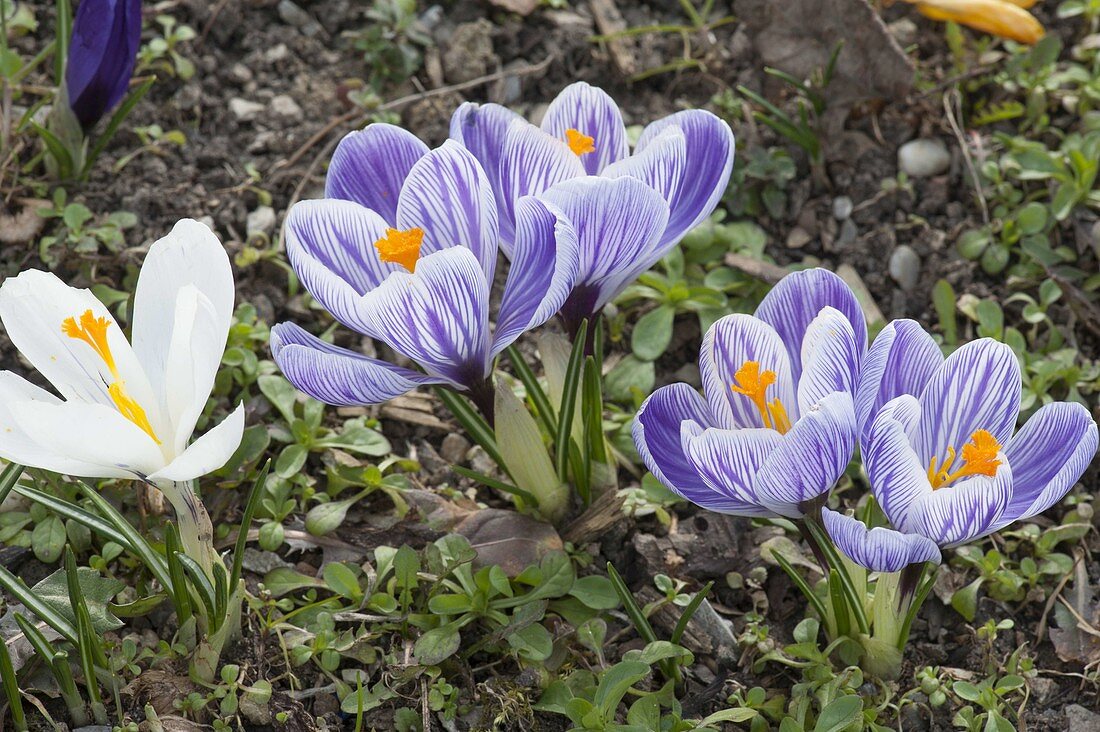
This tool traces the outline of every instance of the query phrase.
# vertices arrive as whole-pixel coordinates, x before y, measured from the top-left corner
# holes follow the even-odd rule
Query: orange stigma
[[[413,272],[420,255],[424,233],[422,229],[416,227],[406,230],[387,228],[385,237],[378,239],[374,244],[382,261],[396,263],[406,268],[409,272]]]
[[[759,411],[765,427],[774,429],[783,435],[792,427],[784,406],[778,398],[768,401],[766,393],[769,387],[775,384],[777,380],[776,372],[769,370],[761,371],[759,362],[749,360],[744,363],[734,375],[736,383],[730,386],[733,392],[747,396]]]
[[[575,129],[571,128],[566,130],[565,136],[567,144],[573,153],[579,156],[594,152],[596,150],[594,138],[583,133]]]
[[[927,477],[934,491],[943,487],[960,478],[976,475],[994,476],[998,467],[1002,461],[997,458],[1001,446],[993,435],[984,429],[979,429],[972,434],[969,442],[963,446],[961,451],[962,465],[952,473],[951,469],[956,459],[956,450],[952,447],[947,447],[947,456],[941,467],[937,468],[937,456],[931,459]]]
[[[108,385],[108,394],[121,415],[144,431],[159,445],[161,442],[157,437],[145,412],[138,402],[128,395],[109,346],[107,331],[112,321],[106,317],[95,317],[92,310],[88,309],[79,317],[79,324],[75,316],[62,320],[61,331],[69,337],[86,343],[105,364],[113,379],[112,383]]]

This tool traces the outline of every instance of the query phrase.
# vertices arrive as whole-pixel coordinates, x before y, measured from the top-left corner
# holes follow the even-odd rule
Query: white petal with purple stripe
[[[399,194],[406,177],[413,166],[429,150],[425,144],[409,132],[393,125],[378,123],[346,135],[337,146],[329,165],[325,189],[326,198],[353,201],[378,213],[389,225],[395,223]]]
[[[915,534],[907,534],[881,527],[869,529],[864,523],[852,517],[824,508],[822,512],[822,519],[826,529],[838,549],[855,563],[869,570],[879,572],[897,572],[909,565],[926,562],[941,563],[941,554],[936,544],[928,538]]]
[[[596,176],[609,165],[628,156],[628,147],[624,122],[618,106],[606,92],[585,82],[576,82],[563,89],[548,107],[540,127],[549,135],[565,141],[567,130],[572,129],[593,139],[595,150],[579,157],[587,173]]]

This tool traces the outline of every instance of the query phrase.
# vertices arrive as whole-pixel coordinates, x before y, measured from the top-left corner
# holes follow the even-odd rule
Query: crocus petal
[[[916,534],[907,534],[881,527],[869,529],[861,521],[824,507],[822,517],[826,530],[840,551],[857,564],[867,569],[878,572],[897,572],[909,565],[927,562],[940,563],[942,555],[934,541]]]
[[[155,483],[162,481],[190,481],[221,468],[235,452],[239,446],[243,436],[245,416],[244,405],[242,403],[219,424],[208,431],[188,446],[183,452],[164,468],[148,476],[149,481]]]
[[[660,193],[670,207],[676,202],[686,170],[686,139],[682,130],[673,126],[662,131],[644,150],[611,165],[604,170],[602,175],[611,178],[629,176],[641,180]],[[676,241],[668,241],[662,236],[663,248],[670,248]]]
[[[912,447],[909,436],[920,418],[920,405],[915,397],[904,395],[887,403],[872,424],[863,447],[863,459],[873,495],[892,525],[903,532],[910,533],[914,530],[912,524],[912,510],[916,501],[932,491],[928,476],[928,466],[922,462]]]
[[[777,397],[788,411],[788,418],[793,422],[799,417],[791,375],[791,366],[783,343],[769,325],[747,314],[735,313],[717,320],[704,336],[701,348],[699,363],[704,392],[718,424],[726,429],[767,427],[759,410],[748,396],[733,391],[732,387],[738,383],[735,375],[747,361],[756,361],[760,372],[771,371],[776,374],[776,382],[765,392],[769,402]]]
[[[597,175],[609,165],[626,157],[629,153],[624,122],[619,107],[607,93],[584,82],[576,82],[566,87],[550,104],[541,123],[541,129],[555,138],[566,140],[566,131],[572,129],[593,139],[595,151],[579,156],[588,174]]]
[[[140,43],[142,12],[140,0],[100,0],[80,3],[72,22],[72,34],[65,71],[65,85],[70,107],[84,129],[88,130],[125,96],[132,76]]]
[[[682,425],[686,422],[693,422],[705,428],[713,423],[710,408],[698,393],[687,384],[677,383],[659,388],[645,400],[636,415],[632,428],[634,444],[645,465],[654,476],[671,490],[690,501],[718,498],[707,486],[692,465],[684,450],[681,437]]]
[[[1041,407],[1009,442],[1004,452],[1012,467],[1013,479],[1011,501],[997,524],[997,530],[1017,520],[1025,519],[1042,512],[1059,501],[1077,481],[1095,456],[1098,444],[1097,425],[1086,408],[1078,403],[1057,402]]]
[[[517,233],[507,279],[497,320],[491,356],[498,354],[525,332],[546,322],[559,310],[575,284],[578,262],[578,247],[576,233],[568,219],[556,215],[542,202],[532,197],[527,197],[516,203]]]
[[[509,125],[515,121],[525,121],[518,114],[498,104],[480,104],[465,102],[456,109],[451,118],[450,125],[450,138],[461,144],[476,157],[486,174],[494,191],[499,191],[500,163],[505,138]]]
[[[779,433],[770,429],[747,429],[731,430],[716,428],[704,429],[696,423],[688,422],[682,428],[682,441],[689,460],[713,495],[688,495],[689,500],[719,512],[744,516],[774,516],[773,512],[761,505],[753,487],[757,473],[767,458],[784,439]]]
[[[194,423],[205,404],[221,361],[232,320],[235,289],[228,255],[213,232],[205,224],[185,218],[177,223],[169,234],[152,245],[141,268],[135,292],[132,339],[134,351],[149,380],[153,393],[160,396],[161,411],[170,417],[175,434],[160,437],[174,442],[181,451],[189,439]],[[187,404],[180,404],[180,380],[167,389],[166,376],[171,368],[181,369],[185,363],[186,373],[177,371],[187,384],[190,398]],[[202,327],[195,327],[194,319],[202,314]],[[175,400],[180,406],[170,409],[169,400]],[[184,410],[189,414],[180,421]]]
[[[45,448],[29,436],[18,423],[11,411],[11,406],[17,404],[56,406],[62,404],[59,398],[32,384],[25,379],[9,371],[1,371],[0,376],[0,458],[22,465],[72,475],[91,477],[133,478],[132,472],[91,462],[79,461],[66,454]]]
[[[832,393],[843,392],[854,396],[863,347],[857,345],[855,333],[847,317],[833,307],[825,307],[809,325],[802,343],[802,375],[797,386],[799,413],[804,413],[820,400]]]
[[[801,416],[760,468],[757,477],[755,492],[763,506],[782,516],[797,518],[803,515],[806,503],[827,494],[842,474],[850,461],[854,450],[856,431],[852,397],[846,393],[836,393],[826,397]]]
[[[1010,347],[987,337],[966,344],[949,356],[942,367],[935,372],[920,396],[921,416],[914,442],[922,463],[927,465],[934,456],[943,461],[949,447],[959,451],[977,429],[987,430],[1002,446],[1008,442],[1018,417],[1021,395],[1021,376],[1018,361]]]
[[[148,435],[113,408],[98,404],[73,401],[56,404],[47,404],[40,401],[25,401],[9,405],[9,409],[19,429],[44,450],[76,462],[96,466],[95,472],[88,472],[80,477],[141,477],[156,471],[164,465],[164,455]]]
[[[400,265],[382,261],[373,243],[386,235],[387,224],[378,214],[356,203],[339,200],[313,200],[297,202],[289,211],[285,225],[285,245],[289,261],[306,288],[316,300],[338,320],[349,327],[373,336],[371,323],[363,319],[360,309],[360,296],[376,288],[393,272],[405,269]]]
[[[376,212],[391,226],[396,222],[399,196],[403,183],[416,162],[428,152],[428,147],[413,134],[397,126],[378,123],[346,135],[338,145],[330,162],[325,187],[325,198],[353,201]]]
[[[634,178],[585,177],[565,181],[548,190],[541,196],[542,200],[554,206],[568,218],[576,230],[580,252],[576,288],[570,304],[578,321],[597,312],[660,258],[656,245],[667,221],[668,207],[657,192]]]
[[[0,317],[13,344],[65,399],[100,404],[115,409],[107,386],[116,381],[103,359],[86,343],[63,333],[62,324],[68,318],[80,320],[83,313],[90,310],[94,317],[107,319],[106,336],[111,355],[128,394],[144,407],[152,424],[159,427],[161,422],[156,400],[144,371],[124,333],[105,306],[90,291],[69,287],[53,274],[35,270],[28,270],[4,281],[0,289]]]
[[[825,269],[817,268],[792,273],[784,277],[765,297],[755,312],[755,316],[771,325],[786,345],[794,371],[793,378],[796,384],[801,374],[801,358],[802,340],[810,324],[825,307],[833,307],[847,317],[852,326],[858,350],[862,353],[866,347],[866,325],[862,311],[853,292],[839,276]]]
[[[509,124],[500,158],[499,188],[500,216],[500,245],[509,256],[515,235],[515,202],[527,195],[538,196],[559,182],[584,176],[586,172],[580,160],[570,149],[567,144],[547,134],[537,127],[519,118]]]
[[[686,139],[686,173],[681,179],[679,187],[670,204],[671,215],[666,230],[661,239],[661,246],[669,247],[676,243],[689,231],[711,215],[726,190],[733,166],[735,143],[733,133],[725,122],[711,113],[701,110],[687,110],[670,115],[647,126],[641,135],[635,150],[635,155],[642,154],[669,126],[681,129]]]
[[[412,167],[401,193],[397,213],[398,228],[404,230],[416,227],[424,231],[421,256],[453,246],[462,246],[471,250],[481,264],[488,282],[493,282],[498,246],[498,215],[493,192],[483,170],[472,153],[453,140],[449,140],[424,156]]]
[[[933,374],[943,363],[942,352],[931,336],[914,320],[901,319],[892,321],[874,338],[863,364],[856,399],[856,415],[865,441],[875,417],[882,406],[891,400],[904,394],[919,396]]]
[[[1006,508],[1010,499],[1013,479],[1011,466],[1001,453],[1002,462],[993,476],[977,475],[923,495],[913,504],[912,527],[914,532],[930,538],[942,547],[952,547],[968,542],[992,532]]]
[[[489,371],[488,285],[481,265],[470,250],[463,247],[453,247],[420,258],[414,273],[396,272],[377,288],[362,298],[362,311],[380,340],[419,364],[431,375],[445,378],[468,387],[486,378]]]
[[[355,406],[382,403],[422,385],[451,383],[446,380],[432,377],[326,343],[291,323],[281,323],[271,329],[270,344],[272,354],[281,371],[295,387],[317,400],[336,406]]]

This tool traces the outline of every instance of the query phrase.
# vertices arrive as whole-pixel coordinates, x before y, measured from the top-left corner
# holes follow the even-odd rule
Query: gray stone
[[[804,229],[800,227],[794,227],[788,234],[786,241],[787,248],[792,249],[799,249],[803,247],[812,240],[812,236]]]
[[[290,0],[280,0],[277,8],[280,18],[287,24],[296,27],[306,36],[315,36],[323,31],[321,25],[306,11]]]
[[[289,50],[285,43],[280,43],[266,50],[263,55],[264,61],[268,64],[274,64],[289,57]]]
[[[303,114],[302,109],[294,99],[287,94],[274,96],[269,103],[270,112],[274,116],[289,121],[300,121]]]
[[[273,208],[269,206],[260,206],[249,213],[246,219],[246,231],[249,236],[256,234],[261,234],[269,236],[273,233],[276,222],[276,214]]]
[[[846,196],[838,196],[833,200],[832,207],[833,216],[840,222],[849,218],[853,210],[853,203],[850,197]]]
[[[443,440],[440,449],[440,456],[449,463],[453,464],[463,462],[470,447],[470,443],[462,435],[455,433],[449,433]]]
[[[929,177],[941,174],[947,171],[951,162],[951,154],[946,145],[942,140],[935,138],[920,138],[906,143],[898,149],[898,168],[912,178]]]
[[[229,102],[229,111],[238,121],[247,122],[254,120],[263,112],[265,108],[263,104],[237,97],[233,97]]]
[[[231,79],[239,84],[245,84],[253,79],[253,72],[245,64],[237,62],[229,70],[229,75]]]
[[[858,236],[858,229],[853,221],[849,218],[842,221],[838,237],[835,243],[835,247],[839,249],[850,247],[856,240]]]
[[[919,256],[910,246],[904,244],[895,248],[890,257],[888,266],[889,274],[899,285],[905,291],[911,291],[916,287],[919,280],[922,261]]]
[[[918,29],[915,22],[908,18],[903,18],[887,25],[888,29],[902,47],[910,45],[916,41]]]
[[[1078,704],[1073,704],[1065,707],[1065,714],[1068,727],[1068,732],[1100,732],[1100,715]]]

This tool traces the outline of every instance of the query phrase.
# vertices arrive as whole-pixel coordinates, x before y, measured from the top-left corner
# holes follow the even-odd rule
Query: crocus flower
[[[1037,43],[1045,34],[1045,30],[1039,20],[1025,9],[1035,4],[1038,0],[905,0],[917,7],[918,11],[930,19],[941,21],[952,21],[975,29],[979,31],[1031,45]]]
[[[892,525],[901,532],[923,535],[943,547],[956,546],[995,532],[1015,521],[1032,517],[1058,502],[1079,478],[1096,453],[1098,441],[1097,425],[1086,408],[1078,403],[1055,402],[1042,407],[1013,435],[1019,415],[1021,376],[1018,361],[1009,346],[987,338],[966,344],[937,366],[928,376],[905,385],[905,393],[887,402],[877,413],[864,440],[863,456],[873,493]],[[895,368],[905,369],[904,359],[895,359]],[[881,378],[891,379],[888,367]]]
[[[327,344],[288,322],[272,328],[271,349],[278,364],[293,385],[324,403],[343,405],[379,403],[421,385],[437,384],[468,392],[490,414],[493,395],[488,381],[494,357],[526,331],[552,318],[573,286],[577,264],[577,238],[572,226],[543,203],[529,196],[517,202],[515,248],[494,330],[489,327],[489,302],[498,252],[498,216],[489,182],[474,156],[453,140],[431,151],[413,135],[392,125],[374,124],[343,139],[333,158],[326,185],[328,199],[299,202],[288,213],[285,229],[287,256],[310,294],[343,325],[385,343],[423,368],[423,373]]]
[[[733,165],[734,137],[728,125],[713,114],[700,110],[682,111],[651,123],[644,129],[632,155],[629,149],[621,111],[608,94],[581,81],[566,87],[550,105],[539,128],[504,107],[493,104],[462,104],[451,118],[451,137],[472,151],[488,174],[499,210],[502,249],[511,257],[514,236],[515,202],[525,195],[538,195],[560,206],[565,199],[573,206],[566,214],[584,218],[605,205],[608,198],[623,197],[609,203],[622,207],[622,215],[627,221],[638,219],[632,229],[607,231],[580,240],[581,260],[576,291],[563,313],[568,326],[596,312],[637,276],[665,255],[686,233],[710,216],[726,188]],[[668,207],[666,212],[630,189],[603,184],[563,185],[587,175],[613,178],[629,177],[639,179],[656,192]],[[599,214],[589,228],[598,229],[609,222]],[[587,225],[574,221],[579,230]],[[599,199],[589,204],[589,195]]]
[[[866,345],[866,326],[855,296],[838,276],[821,268],[789,274],[767,295],[753,315],[733,314],[718,320],[704,336],[700,364],[705,399],[685,383],[661,387],[642,404],[633,427],[634,444],[650,471],[675,493],[707,509],[736,515],[801,517],[819,504],[850,462],[857,434],[853,402],[859,369]]]
[[[11,462],[81,477],[142,479],[160,485],[191,480],[224,465],[241,441],[244,419],[243,405],[192,444],[191,437],[211,391],[220,364],[232,318],[234,288],[229,259],[214,234],[202,223],[185,219],[151,247],[139,275],[134,299],[132,345],[109,311],[90,291],[68,287],[51,273],[30,269],[0,285],[0,318],[13,344],[55,389],[58,396],[9,371],[0,372],[0,457]]]
[[[70,108],[84,129],[89,130],[109,111],[120,102],[126,92],[134,70],[136,56],[139,50],[142,18],[140,0],[81,0],[72,24],[72,35],[65,73],[65,87]]]
[[[939,565],[942,554],[934,541],[916,534],[906,534],[883,527],[867,528],[864,522],[824,507],[822,511],[822,520],[826,530],[839,550],[855,563],[869,570],[879,572],[897,572],[911,565],[929,562]]]

